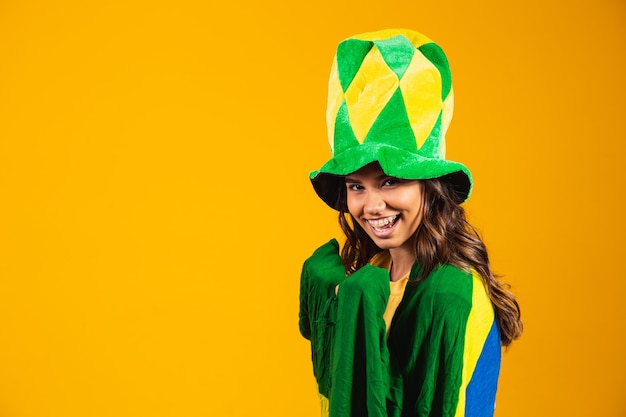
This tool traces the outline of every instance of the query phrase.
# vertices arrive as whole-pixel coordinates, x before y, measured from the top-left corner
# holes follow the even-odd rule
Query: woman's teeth
[[[397,219],[398,215],[394,215],[396,216],[391,216],[379,219],[368,219],[367,222],[373,227],[378,229],[385,228],[388,226],[393,224],[396,219]]]

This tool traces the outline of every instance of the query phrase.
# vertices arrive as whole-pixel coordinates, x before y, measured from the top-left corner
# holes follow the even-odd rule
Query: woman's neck
[[[399,280],[410,272],[413,265],[416,259],[414,252],[412,250],[400,247],[401,248],[397,248],[391,249],[389,251],[392,261],[390,271],[390,279],[394,282]]]

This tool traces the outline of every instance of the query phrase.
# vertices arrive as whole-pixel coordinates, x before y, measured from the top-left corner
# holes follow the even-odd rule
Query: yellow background
[[[504,356],[496,416],[626,416],[626,374],[624,236],[626,45],[626,4],[619,0],[499,2],[495,0],[430,2],[357,0],[304,2],[250,1],[60,1],[5,0],[0,3],[0,417],[251,416],[317,417],[318,408],[307,343],[297,333],[298,282],[301,263],[315,247],[338,234],[334,213],[315,197],[306,175],[330,157],[324,127],[327,77],[337,41],[353,34],[388,27],[408,27],[425,33],[442,45],[451,62],[456,98],[455,114],[448,136],[448,157],[464,161],[474,173],[476,187],[466,209],[487,242],[495,269],[511,283],[521,302],[527,332]]]

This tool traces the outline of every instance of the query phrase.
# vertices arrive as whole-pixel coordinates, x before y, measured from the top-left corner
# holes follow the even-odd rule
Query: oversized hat
[[[453,114],[453,92],[450,70],[446,56],[440,47],[422,34],[404,29],[391,29],[357,35],[341,42],[338,46],[330,74],[327,113],[327,126],[332,158],[319,169],[309,174],[317,195],[333,209],[342,209],[339,197],[341,188],[345,186],[343,177],[373,162],[378,162],[385,174],[398,178],[419,180],[439,178],[452,183],[460,203],[468,199],[472,186],[471,174],[463,164],[445,159],[445,134]]]

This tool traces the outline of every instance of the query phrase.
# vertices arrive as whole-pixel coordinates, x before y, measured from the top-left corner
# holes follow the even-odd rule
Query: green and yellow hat
[[[328,136],[333,157],[318,170],[310,173],[310,178],[318,196],[331,207],[338,210],[342,208],[339,200],[340,190],[344,185],[344,177],[372,162],[378,162],[387,175],[400,178],[417,180],[441,178],[452,183],[461,203],[468,198],[472,187],[471,173],[463,164],[445,159],[445,135],[453,114],[453,89],[448,61],[442,49],[424,35],[406,29],[390,29],[357,35],[341,42],[338,46],[330,74],[327,113]]]

